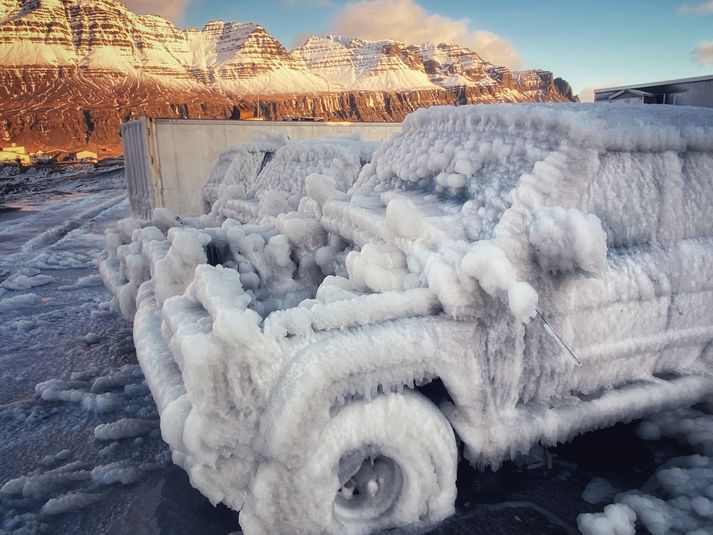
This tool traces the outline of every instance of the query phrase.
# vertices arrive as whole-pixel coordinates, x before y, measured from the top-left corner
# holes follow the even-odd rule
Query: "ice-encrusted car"
[[[552,445],[589,430],[705,399],[713,390],[713,110],[665,106],[595,105],[495,105],[434,108],[410,114],[400,133],[376,149],[353,141],[299,142],[264,140],[232,149],[222,156],[203,194],[212,212],[189,221],[158,209],[152,221],[124,220],[107,234],[107,249],[99,258],[100,271],[123,314],[134,321],[134,339],[139,360],[160,412],[162,435],[193,484],[212,501],[241,510],[240,523],[246,533],[367,533],[398,526],[427,526],[454,513],[459,438],[472,465],[495,467],[539,444]]]

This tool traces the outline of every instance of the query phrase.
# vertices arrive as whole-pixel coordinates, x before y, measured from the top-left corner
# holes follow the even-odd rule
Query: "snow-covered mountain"
[[[54,70],[74,70],[83,75],[117,75],[138,77],[149,76],[159,78],[164,85],[185,88],[200,86],[239,92],[259,91],[265,85],[272,92],[314,91],[325,84],[319,78],[308,72],[302,62],[292,57],[282,45],[257,24],[210,22],[201,30],[192,29],[182,30],[167,20],[153,15],[136,15],[114,0],[0,0],[0,65],[4,68],[28,68]]]
[[[312,117],[360,120],[398,120],[417,107],[448,103],[522,101],[564,101],[573,99],[567,83],[542,70],[514,73],[488,63],[475,52],[456,45],[427,43],[413,47],[394,41],[370,41],[340,36],[310,37],[304,45],[290,52],[258,24],[215,21],[200,29],[182,29],[156,15],[137,15],[115,0],[0,0],[0,134],[5,142],[14,141],[34,147],[92,144],[118,146],[118,122],[136,115],[224,118],[254,113],[276,118]]]
[[[390,91],[437,88],[430,80],[422,61],[414,51],[395,41],[367,41],[360,39],[330,35],[325,37],[315,36],[309,37],[305,44],[291,52],[295,57],[300,59],[309,70],[330,83],[325,89],[332,91]]]

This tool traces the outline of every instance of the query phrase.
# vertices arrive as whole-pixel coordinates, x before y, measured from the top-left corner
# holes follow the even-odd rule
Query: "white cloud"
[[[314,33],[299,33],[292,38],[290,42],[290,50],[303,46],[310,37],[314,35]]]
[[[580,102],[594,102],[594,89],[598,89],[600,86],[596,85],[589,85],[584,88],[579,92],[577,96],[579,97]]]
[[[522,68],[522,61],[518,54],[506,40],[488,31],[474,31],[470,29],[470,21],[466,19],[453,19],[430,12],[412,0],[360,0],[347,3],[338,13],[332,27],[333,32],[349,36],[372,40],[391,39],[410,44],[417,44],[428,41],[438,43],[455,43],[473,50],[494,64],[507,66],[512,69]]]
[[[122,3],[130,10],[140,14],[154,14],[159,15],[172,21],[177,23],[181,21],[186,8],[190,0],[122,0]]]
[[[708,0],[698,4],[691,5],[685,4],[678,9],[679,13],[686,14],[709,14],[713,13],[713,0]]]
[[[304,5],[306,6],[319,7],[330,8],[335,6],[335,3],[331,0],[282,0],[282,4],[286,5],[290,7],[300,7]]]
[[[696,60],[699,64],[704,65],[713,64],[713,42],[705,42],[696,47],[692,52]]]
[[[594,89],[601,89],[611,87],[616,87],[621,85],[621,83],[617,81],[605,83],[602,84],[590,85],[583,88],[577,95],[581,102],[594,102]]]

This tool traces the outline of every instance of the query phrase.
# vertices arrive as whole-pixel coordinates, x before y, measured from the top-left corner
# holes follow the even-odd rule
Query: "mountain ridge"
[[[304,44],[289,51],[257,23],[211,21],[201,29],[182,29],[157,15],[137,15],[114,0],[0,0],[0,135],[3,141],[27,145],[30,149],[105,146],[110,154],[119,151],[118,126],[124,120],[137,116],[209,118],[238,118],[256,114],[273,119],[402,120],[404,115],[421,106],[482,102],[573,101],[570,86],[547,71],[534,70],[517,72],[492,64],[467,48],[448,43],[409,45],[392,40],[370,41],[344,36],[310,36]]]

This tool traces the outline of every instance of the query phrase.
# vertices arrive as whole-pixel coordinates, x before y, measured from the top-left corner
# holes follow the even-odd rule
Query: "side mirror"
[[[597,276],[603,273],[607,266],[607,237],[600,220],[596,215],[583,213],[577,209],[554,206],[540,209],[528,227],[528,238],[541,269],[555,273],[565,273],[579,270]]]

